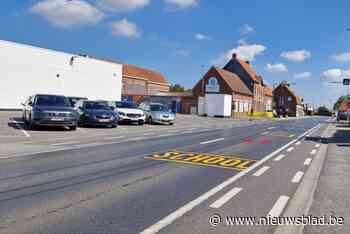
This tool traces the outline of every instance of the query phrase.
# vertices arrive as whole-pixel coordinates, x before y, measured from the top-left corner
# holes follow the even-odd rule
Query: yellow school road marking
[[[211,154],[202,153],[184,152],[174,150],[163,153],[155,154],[145,157],[147,159],[165,161],[185,164],[189,164],[210,167],[214,167],[228,169],[241,171],[249,167],[256,162],[255,160],[245,159],[237,157]]]

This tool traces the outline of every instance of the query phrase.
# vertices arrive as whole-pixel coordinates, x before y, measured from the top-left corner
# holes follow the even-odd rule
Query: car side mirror
[[[28,105],[31,106],[33,105],[33,102],[29,102]]]

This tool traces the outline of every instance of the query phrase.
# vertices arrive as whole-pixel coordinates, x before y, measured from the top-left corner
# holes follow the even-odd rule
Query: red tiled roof
[[[247,62],[239,59],[236,59],[238,62],[244,69],[249,75],[252,79],[252,80],[256,82],[260,82],[262,81],[262,77],[257,75],[257,74],[250,64],[250,63]]]
[[[142,78],[152,82],[166,84],[166,85],[170,84],[168,82],[163,75],[158,72],[151,70],[142,68],[132,65],[127,64],[123,64],[123,76],[127,76],[139,78]]]
[[[248,88],[239,77],[235,74],[226,70],[216,67],[214,67],[214,68],[217,72],[232,90],[234,92],[251,96],[253,96],[252,92],[248,89]]]

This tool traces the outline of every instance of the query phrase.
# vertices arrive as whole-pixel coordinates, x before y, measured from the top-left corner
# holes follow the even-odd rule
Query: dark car
[[[348,117],[347,112],[339,111],[337,114],[337,121],[343,120],[347,120]]]
[[[79,125],[84,126],[106,126],[113,127],[113,128],[117,126],[117,116],[113,110],[109,107],[108,102],[102,101],[93,101],[81,100],[76,103],[76,107],[75,107],[79,113],[80,114]]]
[[[38,94],[29,97],[23,105],[23,119],[29,129],[33,129],[38,126],[60,126],[69,127],[70,130],[75,130],[77,126],[77,122],[79,116],[77,112],[70,104],[69,100],[64,96],[56,95]]]

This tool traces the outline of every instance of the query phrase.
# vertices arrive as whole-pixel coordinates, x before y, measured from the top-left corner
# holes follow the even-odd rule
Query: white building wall
[[[49,94],[60,94],[70,96],[86,97],[90,99],[117,100],[121,100],[122,80],[122,65],[120,64],[64,53],[0,40],[0,108],[21,108],[20,102],[24,102],[25,98],[36,93]],[[71,64],[72,57],[74,58]]]

